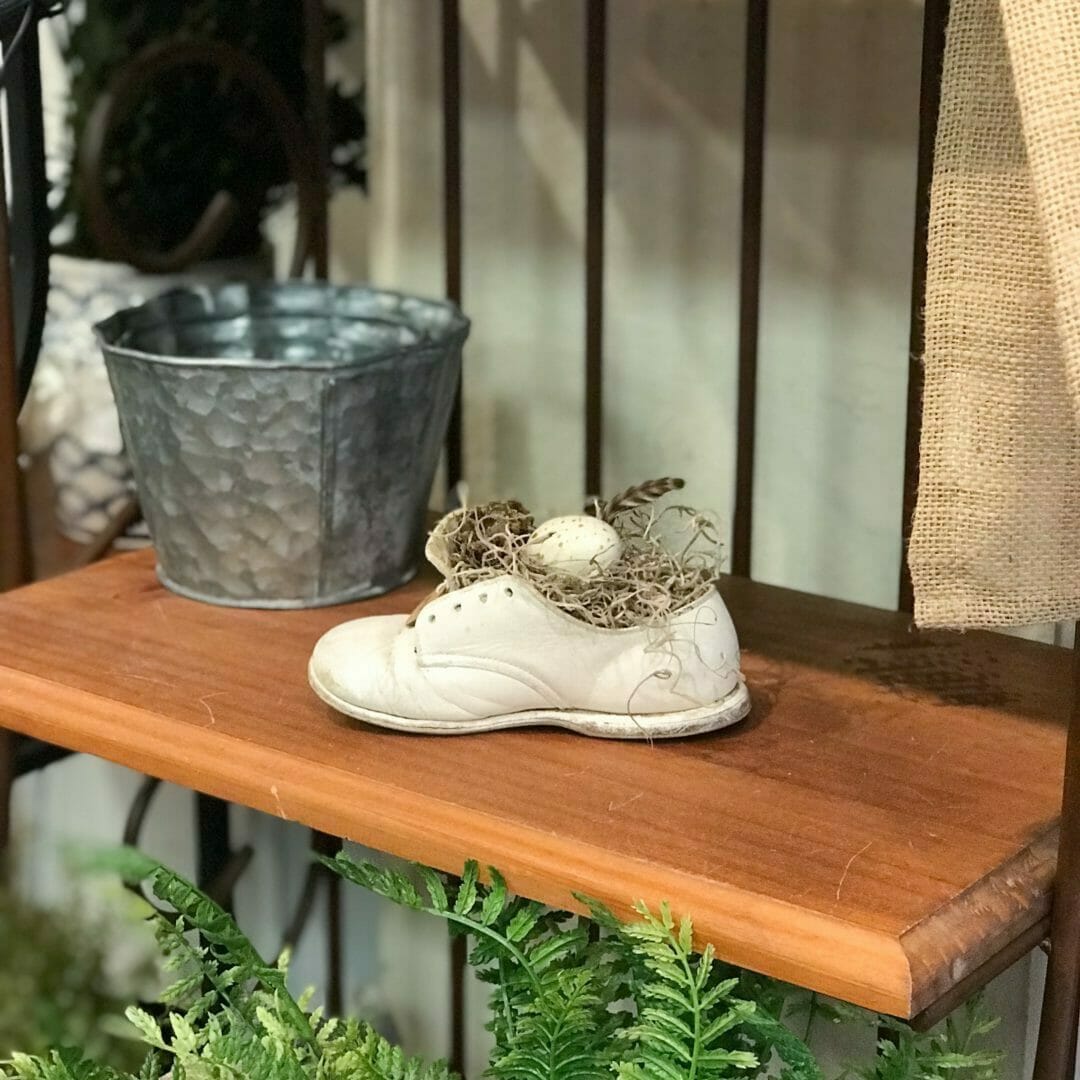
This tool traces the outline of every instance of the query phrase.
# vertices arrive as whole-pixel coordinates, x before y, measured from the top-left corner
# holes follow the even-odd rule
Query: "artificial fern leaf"
[[[771,1015],[760,1006],[746,1013],[743,1021],[748,1030],[762,1041],[754,1048],[761,1060],[767,1060],[774,1051],[782,1063],[781,1080],[824,1080],[820,1065],[807,1044],[795,1034],[778,1018]]]
[[[310,1042],[313,1037],[307,1016],[288,993],[285,974],[278,966],[266,962],[239,928],[229,913],[204,893],[185,879],[167,868],[158,866],[149,879],[154,895],[171,906],[208,943],[218,963],[212,972],[204,964],[204,973],[221,987],[250,979],[279,996],[294,1025],[298,1036]],[[221,982],[222,972],[228,973],[226,983]]]
[[[453,910],[460,915],[468,915],[472,910],[476,902],[478,894],[478,863],[471,860],[466,863],[454,903]]]
[[[450,905],[442,878],[435,870],[425,866],[418,866],[418,870],[428,891],[432,907],[438,911],[445,911]]]
[[[10,1061],[0,1066],[0,1076],[16,1078],[20,1080],[124,1080],[121,1074],[110,1068],[85,1059],[79,1051],[73,1048],[65,1048],[52,1051],[48,1057],[41,1058],[17,1053],[13,1054]]]
[[[162,1049],[167,1049],[167,1044],[157,1021],[146,1010],[133,1006],[127,1009],[125,1013],[126,1018],[137,1030],[142,1040],[147,1046]]]
[[[112,1068],[86,1060],[77,1049],[69,1047],[56,1050],[54,1054],[57,1061],[61,1063],[67,1074],[73,1080],[114,1080],[118,1075]]]
[[[494,868],[489,868],[489,873],[491,880],[491,886],[483,900],[479,918],[482,925],[491,925],[505,911],[507,900],[507,889],[505,881],[501,874]]]
[[[138,1076],[138,1080],[160,1080],[164,1071],[162,1056],[155,1050],[151,1050],[147,1055],[140,1069]]]
[[[506,927],[506,937],[512,942],[519,942],[527,938],[536,926],[543,912],[542,907],[534,902],[527,902],[517,908]]]
[[[320,1074],[320,1080],[324,1077],[335,1080],[451,1080],[454,1076],[444,1062],[427,1063],[419,1058],[410,1058],[368,1025],[351,1021],[347,1034],[334,1046],[334,1052],[329,1056],[325,1072]]]
[[[625,1015],[611,1012],[606,975],[600,974],[586,930],[566,913],[548,911],[532,901],[510,896],[502,875],[492,868],[489,886],[479,882],[479,866],[473,861],[466,865],[451,902],[421,869],[431,901],[422,908],[469,932],[476,943],[469,953],[470,962],[480,969],[482,978],[494,986],[490,1027],[497,1043],[489,1075],[500,1080],[593,1080],[608,1073],[614,1058],[613,1033],[625,1023]],[[348,879],[395,900],[402,891],[389,884],[385,873],[367,863],[357,863],[340,853],[328,864]]]
[[[413,883],[406,875],[392,869],[378,866],[368,861],[356,861],[350,858],[342,851],[333,857],[318,856],[322,863],[346,879],[403,906],[418,910],[425,908],[423,899]]]
[[[595,989],[595,972],[587,969],[565,974],[563,978],[552,980],[532,1002],[522,1007],[519,1021],[506,1049],[494,1059],[488,1074],[500,1080],[591,1080],[608,1070],[613,1054],[612,1036],[613,1023]]]
[[[740,1030],[754,1010],[753,1004],[732,997],[739,980],[720,976],[710,947],[699,956],[694,956],[692,924],[686,917],[677,926],[666,904],[656,913],[639,903],[642,922],[620,927],[615,934],[629,952],[630,964],[636,969],[631,984],[639,1006],[637,1018],[622,1035],[629,1049],[617,1073],[628,1080],[719,1080],[759,1066],[759,1059],[745,1047]]]

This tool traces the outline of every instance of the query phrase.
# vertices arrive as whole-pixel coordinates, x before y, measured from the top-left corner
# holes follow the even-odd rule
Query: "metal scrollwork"
[[[216,193],[187,237],[168,251],[148,250],[134,240],[109,205],[102,174],[102,164],[110,133],[130,112],[155,79],[180,67],[206,67],[237,81],[250,90],[272,121],[284,150],[290,174],[297,188],[298,227],[289,275],[300,276],[311,252],[313,235],[325,194],[316,150],[305,131],[302,121],[275,80],[246,54],[224,42],[190,38],[174,38],[146,47],[118,70],[90,113],[79,153],[78,168],[85,192],[88,225],[103,253],[148,273],[172,273],[211,256],[231,222],[237,206],[234,196],[225,190]]]

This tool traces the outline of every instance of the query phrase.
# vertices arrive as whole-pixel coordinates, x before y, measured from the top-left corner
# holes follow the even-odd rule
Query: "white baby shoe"
[[[415,616],[376,616],[350,621],[329,631],[317,643],[309,664],[310,685],[323,700],[346,715],[383,727],[433,734],[456,734],[535,725],[554,725],[592,736],[620,738],[663,738],[689,735],[725,727],[745,717],[751,704],[739,667],[739,650],[735,627],[715,587],[656,626],[606,629],[578,620],[541,594],[525,579],[506,573],[430,599]]]

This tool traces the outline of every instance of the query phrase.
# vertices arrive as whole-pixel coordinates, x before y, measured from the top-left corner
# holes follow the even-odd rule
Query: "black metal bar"
[[[284,932],[280,951],[295,949],[303,935],[312,914],[321,876],[321,867],[312,861],[306,872],[300,896],[292,917],[287,924]]]
[[[204,890],[209,897],[224,907],[231,908],[233,895],[237,884],[249,865],[254,855],[254,847],[250,844],[246,844],[231,853],[226,863],[216,877],[204,885]]]
[[[6,863],[11,834],[11,808],[13,783],[15,777],[14,768],[16,735],[12,732],[0,729],[0,882],[4,881],[7,868]]]
[[[443,200],[445,263],[445,291],[449,300],[461,305],[463,293],[463,182],[461,96],[461,44],[459,0],[442,0],[441,10],[443,145]],[[465,1038],[464,1003],[465,957],[452,945],[450,956],[450,1036],[449,1064],[458,1074],[464,1071]],[[447,487],[452,492],[464,475],[463,388],[459,379],[448,429],[446,447]]]
[[[327,957],[326,1008],[329,1015],[341,1015],[344,999],[343,958],[343,917],[340,885],[341,879],[327,868],[313,859],[307,870],[299,899],[283,936],[282,949],[295,950],[307,928],[314,910],[320,884],[325,885],[327,902]],[[311,849],[314,855],[333,856],[341,849],[342,843],[339,837],[311,830]]]
[[[40,770],[71,755],[74,751],[35,739],[16,736],[15,774],[16,778],[26,774]]]
[[[130,846],[138,846],[143,825],[155,795],[159,789],[161,781],[157,778],[146,776],[143,780],[129,809],[123,832],[123,844]]]
[[[230,862],[231,854],[229,816],[229,804],[224,801],[198,792],[196,796],[197,838],[197,882],[203,888],[218,879]],[[229,895],[220,899],[224,906],[230,907],[233,898]]]
[[[603,371],[606,124],[607,56],[607,0],[588,0],[585,17],[585,375],[585,494],[587,501],[601,494],[603,483],[602,441],[603,437]]]
[[[314,200],[311,233],[311,247],[316,279],[326,280],[329,271],[328,184],[329,144],[325,66],[325,16],[322,0],[304,0],[304,63],[307,88],[307,102],[306,117],[315,158],[312,168],[313,179],[317,186],[320,197]]]
[[[927,252],[930,209],[930,195],[939,109],[946,31],[951,0],[925,0],[923,24],[913,257],[910,317],[908,378],[906,405],[905,452],[902,516],[902,546],[898,610],[910,612],[914,610],[914,598],[907,553],[916,501],[923,386],[923,357],[925,342],[924,312],[926,293]]]
[[[1078,634],[1073,651],[1073,702],[1067,738],[1062,810],[1050,929],[1050,949],[1034,1067],[1033,1080],[1073,1080],[1077,1056],[1078,1021],[1080,1017],[1080,844],[1080,638]]]
[[[335,875],[327,875],[327,881],[327,1005],[327,1010],[330,1015],[342,1015],[344,1002],[343,931],[342,880]]]
[[[765,126],[767,85],[768,0],[748,0],[746,24],[740,257],[736,475],[732,546],[732,573],[749,578],[751,569],[754,463],[756,444],[756,406],[760,308]]]
[[[344,1002],[343,941],[343,920],[341,896],[341,878],[322,866],[322,874],[325,881],[327,893],[327,962],[326,1007],[331,1016],[341,1015]],[[331,857],[341,850],[342,844],[340,838],[313,830],[312,837],[312,849],[319,854]]]
[[[45,318],[48,290],[51,217],[47,202],[49,186],[46,176],[39,49],[35,21],[12,56],[5,55],[5,79],[8,119],[10,174],[14,179],[11,195],[11,232],[10,239],[13,279],[14,316],[18,377],[18,402],[25,400],[40,347]]]
[[[450,1064],[454,1072],[464,1076],[465,1062],[465,976],[467,969],[468,941],[464,936],[451,938],[450,955],[451,977],[450,1024],[450,1041],[451,1045]]]
[[[462,202],[463,170],[462,166],[460,17],[458,0],[442,0],[442,65],[444,237],[445,249],[445,287],[447,298],[460,305],[462,301],[462,273],[463,259]],[[448,430],[446,447],[448,488],[452,489],[462,479],[464,466],[462,385],[459,381]]]
[[[4,170],[0,168],[0,592],[25,583],[30,577],[30,560],[27,526],[18,458],[18,442],[17,419],[19,403],[18,370],[18,351],[16,343],[15,298],[12,275],[10,231]]]

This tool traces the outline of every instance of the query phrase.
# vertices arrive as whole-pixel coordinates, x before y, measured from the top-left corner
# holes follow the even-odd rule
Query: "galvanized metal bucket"
[[[113,316],[94,327],[103,350],[142,507],[156,545],[159,577],[168,588],[194,599],[232,606],[282,608],[327,605],[383,593],[408,581],[418,566],[426,506],[456,389],[469,322],[453,304],[367,288],[292,283],[178,289]]]

